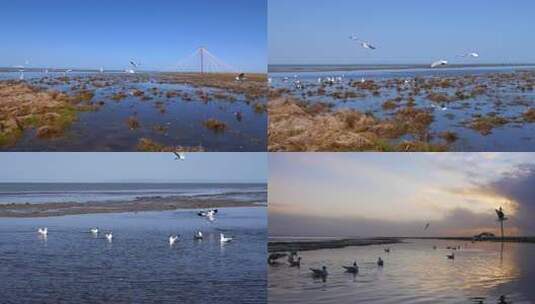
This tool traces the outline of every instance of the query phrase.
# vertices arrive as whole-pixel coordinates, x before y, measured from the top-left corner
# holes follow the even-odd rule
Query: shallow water
[[[15,203],[28,203],[33,204],[57,202],[76,202],[81,203],[103,201],[130,201],[139,198],[181,196],[185,197],[216,196],[221,196],[229,199],[244,200],[256,202],[267,202],[265,184],[240,184],[208,183],[129,183],[0,183],[0,204]]]
[[[302,260],[300,269],[289,267],[285,264],[268,267],[268,293],[269,301],[275,303],[463,303],[498,303],[501,296],[505,296],[505,303],[535,303],[535,292],[532,286],[535,279],[535,271],[533,259],[535,255],[535,244],[505,243],[502,252],[500,243],[476,243],[457,241],[419,240],[407,240],[406,243],[384,246],[349,247],[338,249],[328,249],[299,252]],[[323,265],[327,266],[328,275],[326,281],[312,278],[309,267],[319,268]],[[343,272],[342,265],[351,265],[355,259],[359,265],[359,273],[355,275]],[[455,251],[455,260],[447,260],[446,255],[452,253],[445,247],[461,245],[463,249]],[[376,263],[378,257],[382,257],[385,263],[383,268],[379,268]],[[384,253],[384,247],[391,247],[391,254]],[[477,302],[476,298],[482,298],[483,302]],[[435,251],[433,245],[439,247]]]
[[[99,215],[87,215],[29,219],[0,219],[0,292],[3,303],[223,303],[266,303],[266,273],[265,258],[267,234],[266,229],[266,208],[220,208],[215,223],[210,223],[197,216],[194,211],[155,212]],[[102,231],[113,231],[114,238],[110,244],[102,235],[95,237],[87,230],[97,225]],[[235,241],[222,246],[219,241],[219,232],[235,237]],[[169,247],[168,236],[173,233],[180,233],[181,239],[174,247]],[[36,228],[48,226],[49,234],[46,240],[37,235]],[[196,230],[202,230],[206,239],[196,242],[192,237]]]
[[[505,81],[499,85],[493,83],[487,78],[492,75],[518,73],[517,70],[528,70],[518,67],[503,67],[501,68],[456,68],[434,69],[378,70],[339,72],[321,72],[277,73],[269,74],[272,79],[272,88],[289,88],[291,95],[309,102],[326,102],[332,104],[335,109],[349,108],[372,114],[376,117],[383,119],[392,117],[400,107],[388,111],[381,107],[386,100],[401,96],[407,97],[407,92],[399,92],[394,88],[385,88],[386,81],[397,79],[413,79],[417,77],[425,79],[447,78],[452,79],[459,79],[466,76],[475,76],[477,84],[484,84],[489,86],[488,91],[484,94],[464,100],[453,101],[445,104],[435,104],[426,98],[425,93],[414,97],[416,108],[426,109],[432,112],[434,120],[430,127],[431,134],[436,136],[430,141],[437,143],[442,142],[437,134],[447,131],[456,133],[460,139],[450,145],[450,150],[455,151],[535,151],[535,124],[517,120],[527,109],[535,107],[535,92],[531,91],[522,92],[515,87],[520,81]],[[339,99],[328,95],[334,92],[346,90],[359,92],[359,90],[349,86],[350,80],[359,81],[363,78],[367,80],[373,80],[381,86],[380,96],[369,95],[362,97]],[[491,134],[484,135],[467,127],[466,123],[479,114],[484,115],[496,113],[500,116],[511,119],[510,123],[494,128]],[[326,87],[326,94],[321,96],[309,96],[307,92],[319,89],[318,78],[343,77],[343,81],[330,87]],[[433,92],[439,92],[448,93],[451,97],[458,88],[439,89],[434,87]],[[294,83],[298,79],[305,86],[304,90],[296,89]],[[444,111],[440,108],[444,105],[448,108]],[[466,86],[470,90],[473,86]]]
[[[135,151],[140,138],[148,138],[166,146],[180,146],[191,147],[200,146],[209,151],[265,151],[267,142],[267,114],[255,112],[252,105],[256,102],[265,103],[265,100],[249,101],[242,95],[228,93],[223,90],[207,88],[195,88],[189,85],[179,84],[163,84],[156,81],[158,73],[128,75],[116,73],[68,73],[69,83],[54,83],[58,77],[62,77],[62,73],[43,73],[27,72],[24,80],[31,84],[72,94],[76,92],[80,85],[84,85],[95,94],[91,102],[105,102],[97,111],[79,112],[78,118],[61,138],[53,139],[41,139],[36,137],[34,130],[26,131],[16,145],[7,149],[14,151]],[[195,94],[198,90],[207,93],[220,92],[235,98],[233,101],[214,98],[208,102],[201,101]],[[213,118],[223,122],[229,127],[223,132],[215,132],[203,126],[204,121]],[[91,77],[97,77],[111,82],[110,86],[98,87],[92,86]],[[186,100],[180,96],[166,97],[167,91],[181,91],[191,95],[192,100]],[[132,116],[140,121],[140,128],[131,130],[125,121]],[[111,100],[112,95],[121,91],[127,93],[127,97],[118,101]],[[17,79],[18,73],[0,73],[0,79]],[[146,100],[131,94],[135,90],[142,90],[150,99]],[[156,87],[161,94],[153,94],[148,90]],[[235,112],[240,112],[242,116],[241,122],[236,119]]]

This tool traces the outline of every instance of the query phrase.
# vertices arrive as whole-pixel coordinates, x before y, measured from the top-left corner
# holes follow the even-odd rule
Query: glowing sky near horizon
[[[358,153],[317,153],[313,155],[302,153],[286,153],[269,155],[269,182],[270,232],[287,235],[294,231],[301,231],[314,235],[322,235],[319,223],[330,219],[330,229],[344,235],[363,232],[374,234],[372,226],[377,226],[376,235],[391,235],[403,232],[421,236],[424,223],[430,222],[433,228],[431,232],[435,234],[464,234],[483,229],[491,230],[495,228],[494,208],[504,206],[511,217],[512,231],[516,233],[528,232],[532,233],[535,228],[516,215],[521,209],[524,213],[533,211],[533,204],[529,199],[517,198],[517,192],[530,192],[525,185],[535,171],[531,166],[535,164],[535,157],[527,153],[443,153],[436,154]],[[336,230],[336,220],[341,220],[355,225],[368,224],[357,232],[342,225]],[[469,220],[465,223],[457,221],[464,217]],[[299,226],[292,228],[292,222]]]

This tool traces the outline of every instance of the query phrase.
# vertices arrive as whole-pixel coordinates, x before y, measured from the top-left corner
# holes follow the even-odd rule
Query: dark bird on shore
[[[298,267],[298,268],[300,267],[301,259],[302,259],[301,257],[297,257],[297,260],[294,260],[290,261],[290,262],[289,266],[292,267]]]
[[[352,266],[342,266],[346,271],[346,272],[350,273],[354,273],[354,274],[358,273],[359,269],[358,265],[357,265],[356,261],[355,261]]]
[[[455,256],[453,252],[452,253],[451,255],[447,255],[447,258],[452,260],[455,259]]]
[[[272,265],[278,262],[276,261],[281,258],[285,257],[288,255],[285,253],[273,253],[268,256],[268,264]]]
[[[384,251],[386,253],[390,253],[390,248],[385,248]]]
[[[437,248],[437,246],[434,245],[433,248],[435,251]]]
[[[380,258],[382,257],[379,257],[377,263],[377,264],[379,267],[383,267],[384,265],[384,261]]]
[[[328,275],[326,266],[322,266],[322,269],[318,269],[310,268],[311,271],[313,276],[316,277],[326,278],[327,276]]]

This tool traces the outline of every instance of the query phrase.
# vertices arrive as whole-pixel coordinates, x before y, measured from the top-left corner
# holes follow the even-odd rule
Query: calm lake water
[[[26,72],[24,80],[30,84],[71,94],[76,92],[70,88],[84,86],[95,94],[91,102],[105,102],[97,111],[79,112],[76,120],[62,137],[54,139],[43,139],[36,137],[35,129],[26,131],[15,146],[3,150],[14,151],[136,151],[140,139],[147,138],[166,146],[178,146],[193,147],[200,146],[209,151],[265,151],[267,143],[267,113],[257,113],[252,106],[254,102],[249,100],[243,95],[230,93],[220,89],[200,88],[182,84],[164,84],[157,81],[158,73],[129,75],[117,73],[87,73],[75,72],[68,74],[69,82],[51,85],[49,83],[64,75],[60,73],[48,73]],[[205,127],[202,122],[214,118],[227,124],[227,130],[217,133]],[[111,82],[111,86],[93,87],[90,77],[97,77]],[[131,131],[126,122],[129,117],[136,117],[140,123],[140,128]],[[18,79],[19,75],[16,71],[0,73],[0,79]],[[166,97],[166,92],[177,91],[189,94],[193,100],[186,99],[180,96]],[[199,90],[212,96],[212,100],[205,102],[200,100],[196,94]],[[233,101],[215,98],[212,93],[220,93],[235,97]],[[128,95],[118,102],[110,98],[119,91]],[[131,94],[136,90],[142,91],[151,99],[146,100]],[[162,95],[156,95],[148,90],[156,87]],[[243,115],[240,121],[236,119],[235,112],[239,112]],[[265,104],[266,99],[257,101]]]
[[[403,69],[320,72],[271,73],[273,88],[289,88],[291,95],[309,102],[326,102],[332,104],[335,109],[349,108],[364,112],[370,113],[379,118],[384,119],[392,117],[399,108],[389,109],[383,109],[383,104],[386,100],[402,96],[407,97],[407,92],[399,92],[394,88],[386,88],[387,81],[395,79],[411,80],[417,77],[430,80],[438,78],[460,80],[464,77],[475,77],[475,83],[464,87],[463,90],[471,91],[475,84],[489,86],[487,92],[465,100],[458,100],[447,103],[447,110],[443,111],[440,104],[436,105],[426,98],[425,92],[414,97],[416,108],[431,110],[434,118],[429,130],[436,135],[444,131],[455,132],[459,139],[450,145],[451,151],[535,151],[535,124],[520,122],[523,113],[530,108],[535,108],[535,91],[520,91],[516,86],[522,83],[520,71],[535,71],[532,67],[490,67],[486,68]],[[351,91],[360,92],[349,86],[350,80],[359,81],[363,78],[367,80],[373,80],[381,86],[379,97],[369,94],[364,97],[338,99],[328,95],[336,92]],[[491,134],[484,135],[467,127],[466,124],[477,115],[496,115],[512,120],[511,122],[493,129]],[[343,77],[342,82],[326,88],[326,95],[319,95],[308,96],[308,92],[315,92],[319,87],[318,78]],[[516,73],[517,77],[501,81],[497,86],[490,78],[491,75],[511,75]],[[446,89],[434,88],[434,92],[448,93],[451,97],[459,88],[455,87]],[[297,79],[306,87],[298,90],[294,84]],[[441,138],[435,137],[431,142],[440,142]]]
[[[197,216],[195,211],[151,212],[132,214],[87,215],[46,218],[14,219],[0,218],[0,294],[2,303],[230,303],[266,303],[266,244],[267,238],[266,207],[254,208],[221,208],[215,222],[210,223]],[[88,230],[96,225],[103,231],[113,231],[113,242],[108,242],[102,234],[95,238]],[[171,248],[168,242],[168,235],[177,233],[181,235],[181,240]],[[221,246],[219,239],[220,232],[235,238],[233,242]],[[49,231],[47,239],[40,238],[35,229],[47,226]],[[202,230],[206,239],[196,242],[192,237],[196,230]]]
[[[505,243],[501,254],[501,243],[476,243],[457,241],[419,240],[407,240],[405,244],[383,246],[348,247],[340,249],[327,249],[299,252],[302,260],[300,269],[289,267],[285,264],[268,267],[268,291],[270,303],[446,303],[535,303],[535,291],[532,286],[535,281],[535,244]],[[323,265],[327,266],[328,276],[325,282],[311,276],[310,267],[319,268]],[[351,265],[355,259],[359,265],[359,272],[356,276],[345,272],[341,265]],[[455,252],[455,260],[446,259],[446,255],[452,253],[445,247],[461,245],[462,249]],[[376,263],[378,257],[382,257],[385,263],[383,268],[379,268]],[[391,254],[384,253],[384,247],[391,247]],[[501,295],[505,297],[505,302],[500,302]],[[433,245],[439,247],[435,251]]]
[[[184,183],[180,184],[172,183],[168,184],[162,183],[0,183],[0,204],[13,203],[29,203],[34,204],[56,202],[76,202],[80,203],[102,201],[128,201],[140,198],[160,196],[160,197],[183,196],[187,197],[218,196],[231,199],[263,202],[267,201],[266,184],[240,184],[210,183]]]

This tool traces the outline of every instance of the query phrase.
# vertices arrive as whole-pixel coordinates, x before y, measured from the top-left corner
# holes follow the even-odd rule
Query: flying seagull
[[[366,41],[363,41],[359,39],[356,35],[349,36],[351,40],[356,41],[364,48],[374,50],[377,48],[375,46]]]
[[[440,66],[444,66],[448,64],[448,61],[444,60],[438,60],[440,61],[436,61],[431,64],[431,68],[434,68]]]
[[[430,224],[431,223],[427,223],[424,228],[424,230],[427,230],[429,228]]]
[[[475,52],[471,52],[471,53],[464,54],[459,57],[465,57],[478,58],[480,55],[479,54]]]
[[[131,65],[135,68],[139,67],[138,66],[138,63],[137,63],[133,60],[131,60],[129,61]]]
[[[245,74],[243,73],[241,73],[237,75],[236,80],[239,81],[244,81],[245,79]]]
[[[175,156],[175,160],[185,160],[185,153],[181,152],[173,152],[173,153]]]

